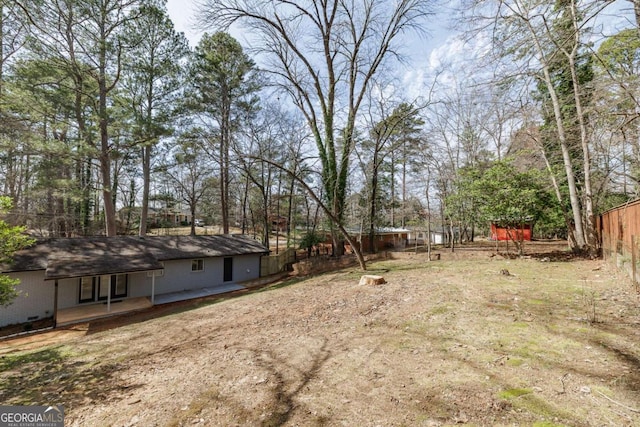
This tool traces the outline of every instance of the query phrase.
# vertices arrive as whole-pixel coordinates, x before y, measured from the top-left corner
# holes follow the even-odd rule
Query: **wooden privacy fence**
[[[292,248],[289,248],[276,255],[263,256],[261,259],[261,269],[260,276],[263,277],[286,271],[288,265],[294,263],[296,260],[296,250]]]
[[[640,199],[609,210],[600,215],[598,219],[598,229],[600,233],[603,258],[608,261],[613,262],[630,276],[635,283],[638,283],[638,279],[640,275],[639,267],[640,257]]]

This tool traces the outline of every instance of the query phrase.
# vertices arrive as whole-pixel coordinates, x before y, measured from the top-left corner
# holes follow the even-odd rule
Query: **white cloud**
[[[456,36],[448,37],[443,44],[433,49],[429,56],[428,65],[431,71],[436,71],[447,65],[455,63],[459,61],[465,49],[464,46],[464,42]]]

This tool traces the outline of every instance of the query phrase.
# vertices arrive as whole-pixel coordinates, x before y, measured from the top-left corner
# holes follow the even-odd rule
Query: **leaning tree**
[[[272,83],[280,88],[303,114],[315,141],[322,168],[321,176],[328,217],[339,223],[334,227],[340,229],[343,224],[350,156],[355,144],[354,133],[359,112],[375,75],[381,72],[388,57],[398,57],[401,36],[411,30],[420,30],[431,3],[424,0],[404,0],[389,2],[384,0],[328,1],[297,1],[281,0],[269,2],[257,2],[250,0],[205,0],[200,8],[202,24],[227,28],[236,22],[248,29],[253,36],[252,45],[265,61],[260,67],[270,74]],[[344,252],[343,239],[349,237],[335,233],[333,237],[337,255]]]

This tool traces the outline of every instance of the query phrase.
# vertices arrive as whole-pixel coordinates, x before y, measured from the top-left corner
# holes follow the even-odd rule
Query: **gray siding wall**
[[[224,258],[215,257],[217,258],[204,258],[204,271],[192,271],[192,259],[182,260],[164,261],[164,275],[155,278],[155,293],[160,294],[188,290],[198,289],[217,286],[225,283],[223,274]],[[237,283],[258,278],[260,271],[260,255],[233,256],[233,280],[227,283]],[[150,295],[151,279],[148,278],[148,286],[149,292],[143,295]]]
[[[59,280],[58,289],[58,308],[61,309],[73,307],[78,305],[79,295],[79,287],[80,279],[75,278],[73,279],[67,279]],[[48,284],[53,284],[53,281],[44,282]]]
[[[30,271],[32,272],[9,273],[8,276],[19,279],[21,283],[16,287],[20,294],[9,307],[0,307],[0,326],[30,322],[29,317],[38,317],[35,320],[51,317],[53,316],[54,300],[54,282],[44,282],[44,271]]]
[[[260,274],[260,256],[252,255],[245,255],[243,256],[236,256],[233,260],[233,282],[238,283],[259,278]]]
[[[129,274],[128,279],[128,297],[133,298],[142,297],[151,295],[151,291],[152,281],[151,277],[147,277],[146,271],[141,273],[133,273]]]

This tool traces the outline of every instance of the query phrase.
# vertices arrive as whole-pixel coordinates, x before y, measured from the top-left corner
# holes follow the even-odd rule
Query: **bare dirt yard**
[[[433,426],[456,425],[493,426],[640,426],[640,303],[636,287],[616,269],[600,260],[570,260],[557,251],[556,256],[508,259],[488,251],[454,255],[442,253],[442,260],[430,262],[422,255],[371,263],[369,273],[382,275],[388,283],[376,286],[358,285],[362,272],[353,268],[302,280],[296,279],[225,299],[203,301],[29,337],[0,341],[0,401],[4,404],[64,404],[68,426],[190,426],[194,425],[309,426]]]

